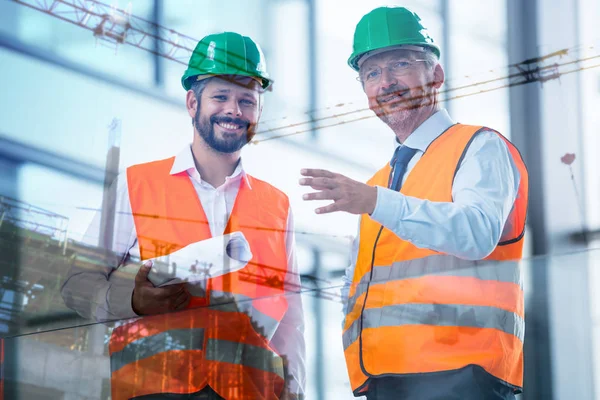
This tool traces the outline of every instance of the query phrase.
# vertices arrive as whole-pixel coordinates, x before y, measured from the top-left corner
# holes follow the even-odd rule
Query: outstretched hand
[[[340,211],[344,211],[353,214],[370,214],[374,211],[377,199],[377,188],[351,179],[343,175],[320,169],[302,169],[301,174],[306,178],[301,178],[299,182],[301,186],[308,186],[318,191],[302,195],[304,200],[333,200],[333,203],[315,210],[316,214],[322,214]]]

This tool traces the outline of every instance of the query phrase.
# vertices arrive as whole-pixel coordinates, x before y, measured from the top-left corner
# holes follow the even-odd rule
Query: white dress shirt
[[[66,305],[85,317],[103,321],[138,317],[132,309],[131,301],[134,287],[133,279],[123,279],[119,273],[114,273],[128,257],[140,258],[140,251],[130,202],[126,173],[121,173],[115,182],[116,190],[111,190],[111,195],[115,195],[115,215],[113,241],[111,250],[121,258],[119,265],[106,267],[93,271],[72,268],[61,290]],[[305,364],[304,319],[301,298],[299,293],[300,283],[295,252],[295,239],[292,210],[288,214],[286,244],[288,267],[285,290],[288,303],[288,309],[270,343],[279,354],[287,356],[289,364],[288,375],[292,376],[288,388],[294,393],[304,393],[305,377]],[[240,161],[234,171],[221,186],[215,188],[207,182],[203,181],[195,165],[190,146],[186,146],[176,157],[170,172],[172,175],[186,171],[200,200],[208,221],[212,237],[223,234],[236,199],[242,178],[246,180],[249,190],[253,190]],[[84,242],[93,246],[98,246],[101,223],[101,213],[97,212],[85,236]]]
[[[410,242],[420,248],[425,248],[469,260],[483,259],[493,251],[500,239],[506,221],[511,211],[518,192],[520,175],[505,143],[494,131],[486,130],[478,133],[470,144],[455,176],[452,187],[452,202],[437,202],[411,197],[384,187],[377,186],[377,203],[371,218],[393,232],[400,238]],[[405,141],[402,145],[418,150],[408,164],[406,172],[402,180],[402,185],[427,148],[434,140],[455,123],[450,117],[445,109],[441,109],[419,126]],[[342,298],[347,301],[349,287],[353,279],[360,238],[358,234],[353,243],[351,264],[346,270],[343,279]]]

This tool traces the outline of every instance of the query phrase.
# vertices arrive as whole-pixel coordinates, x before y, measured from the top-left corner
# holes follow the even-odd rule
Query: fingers
[[[149,282],[148,277],[148,275],[150,271],[153,264],[152,261],[146,261],[146,262],[142,264],[135,277],[135,285],[137,286],[145,284]]]
[[[155,295],[157,299],[167,299],[174,296],[178,295],[185,290],[185,284],[176,284],[174,285],[168,285],[163,287],[155,288]]]
[[[171,305],[171,309],[173,310],[177,310],[185,308],[189,303],[191,300],[191,295],[185,290],[184,290],[172,301]]]
[[[302,186],[309,186],[313,188],[318,190],[327,189],[332,189],[337,186],[334,180],[330,178],[301,178],[298,183]]]
[[[320,192],[307,193],[302,196],[303,200],[338,200],[339,197],[338,197],[336,192],[332,190],[324,190]]]
[[[301,175],[306,176],[315,177],[332,178],[336,175],[335,174],[329,171],[321,169],[302,169],[301,171]]]
[[[135,278],[135,287],[132,296],[132,306],[136,314],[141,315],[152,315],[185,308],[191,300],[191,296],[184,283],[169,285],[161,287],[155,287],[148,279],[148,275],[152,267],[152,262],[148,261],[141,266]]]
[[[315,213],[319,214],[323,214],[330,213],[338,211],[342,211],[342,209],[339,204],[340,203],[333,203],[329,205],[324,207],[316,208]]]

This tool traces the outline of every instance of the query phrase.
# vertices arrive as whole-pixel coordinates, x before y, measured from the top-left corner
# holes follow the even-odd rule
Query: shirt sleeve
[[[417,247],[426,248],[470,260],[483,259],[491,253],[499,242],[504,226],[512,208],[518,192],[520,175],[506,144],[496,133],[488,130],[481,132],[473,139],[455,176],[452,188],[453,202],[436,202],[407,196],[383,187],[377,187],[377,203],[371,218],[394,232],[397,236],[412,243]]]
[[[85,318],[101,321],[136,317],[131,304],[134,282],[131,274],[124,274],[117,270],[127,259],[129,251],[137,241],[130,203],[126,177],[124,172],[115,181],[111,186],[108,196],[108,202],[115,201],[113,239],[109,249],[99,248],[102,215],[101,210],[97,211],[84,237],[83,242],[92,248],[92,261],[74,262],[63,283],[61,293],[67,307],[72,309]]]
[[[280,355],[285,355],[287,359],[287,385],[289,391],[294,394],[303,395],[304,391],[306,378],[305,363],[306,352],[304,334],[304,314],[300,290],[301,282],[298,270],[295,249],[295,240],[293,214],[291,208],[288,213],[286,243],[288,270],[285,285],[285,290],[288,308],[271,340],[271,344]]]

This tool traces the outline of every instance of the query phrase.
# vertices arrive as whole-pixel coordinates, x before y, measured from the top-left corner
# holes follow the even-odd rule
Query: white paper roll
[[[242,232],[237,231],[232,233],[193,243],[171,254],[152,259],[153,266],[148,276],[149,280],[156,286],[161,286],[183,282],[192,283],[201,283],[209,279],[240,270],[246,266],[253,256],[248,242]]]

